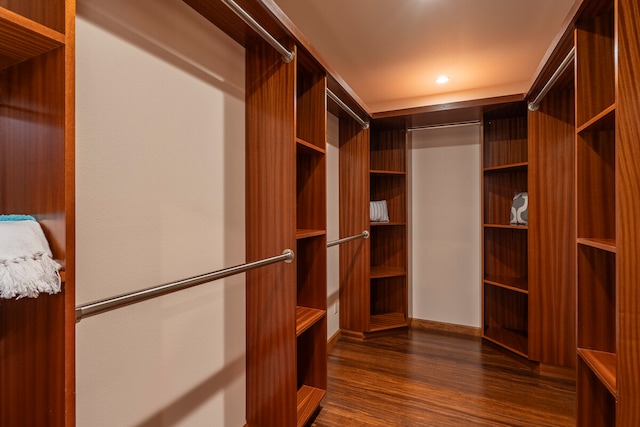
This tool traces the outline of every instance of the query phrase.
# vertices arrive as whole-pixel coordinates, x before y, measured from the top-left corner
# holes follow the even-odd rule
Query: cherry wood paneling
[[[578,245],[578,319],[578,326],[577,333],[578,347],[616,353],[616,285],[615,281],[616,275],[616,255],[610,252],[604,251],[588,246]]]
[[[75,51],[74,47],[75,1],[0,1],[0,159],[0,213],[21,213],[34,215],[43,229],[55,259],[62,264],[63,292],[56,295],[41,294],[37,299],[0,300],[0,426],[27,425],[71,426],[75,424],[75,281],[74,148],[74,73]]]
[[[486,168],[510,165],[527,162],[527,122],[526,111],[523,104],[518,104],[518,107],[511,107],[508,111],[509,117],[495,117],[498,113],[493,111],[491,115],[485,116],[484,133],[483,158],[483,167]]]
[[[525,287],[528,279],[528,242],[526,229],[512,229],[490,228],[485,227],[484,232],[484,278],[508,283],[516,281],[522,283],[521,287]]]
[[[43,228],[51,246],[54,258],[64,262],[65,256],[65,55],[64,48],[60,48],[5,70],[0,75],[0,86],[2,90],[2,101],[0,108],[2,124],[0,128],[1,151],[0,162],[4,176],[0,198],[0,211],[8,213],[27,213],[36,215]]]
[[[578,358],[577,381],[577,388],[576,397],[578,401],[585,404],[578,404],[577,419],[576,426],[593,427],[607,427],[616,425],[615,421],[616,415],[616,404],[615,399],[595,375],[584,361]],[[632,424],[621,424],[624,425],[634,425]]]
[[[297,63],[297,80],[296,84],[297,92],[297,121],[296,125],[297,131],[297,137],[311,144],[319,147],[325,150],[326,140],[326,114],[327,109],[326,94],[326,78],[324,73],[312,64],[308,66],[304,63],[305,56],[300,54]]]
[[[510,215],[515,193],[528,191],[528,160],[527,117],[525,103],[519,102],[487,107],[483,111],[482,169],[483,255],[482,291],[483,337],[524,357],[528,357],[529,344],[528,337],[528,225],[510,225]]]
[[[297,305],[307,307],[326,310],[326,282],[327,278],[326,265],[326,235],[314,237],[313,238],[299,239],[297,242],[296,259],[297,281]]]
[[[14,0],[0,0],[0,7],[5,8],[17,14],[39,23],[61,33],[65,33],[65,6],[75,9],[70,0],[50,0],[36,1]]]
[[[296,227],[299,229],[316,230],[326,230],[326,162],[325,155],[320,153],[309,153],[298,147],[296,159],[296,181],[297,207],[296,211],[297,223]]]
[[[613,127],[606,130],[578,132],[577,137],[576,155],[577,159],[577,207],[578,213],[577,236],[583,238],[615,239],[616,230],[615,209],[615,195],[616,191],[615,178],[615,133]]]
[[[406,241],[406,227],[401,225],[396,226],[390,226],[372,227],[370,236],[371,244],[370,253],[371,267],[389,267],[402,268],[406,269],[407,248]]]
[[[247,49],[246,58],[246,199],[246,216],[247,262],[280,254],[286,248],[295,249],[296,197],[295,93],[295,65],[283,63],[279,54],[268,45],[260,44]],[[293,426],[297,423],[296,312],[296,264],[279,263],[248,272],[246,276],[247,404],[247,423],[251,426]]]
[[[577,104],[576,115],[576,123],[579,127],[609,106],[615,103],[615,56],[613,3],[611,2],[610,10],[597,17],[580,21],[577,26],[576,39],[577,50],[576,55],[576,100]]]
[[[407,172],[407,152],[405,140],[405,132],[402,128],[401,130],[379,130],[372,133],[371,140],[370,165],[370,170],[375,171],[402,172]]]
[[[484,202],[483,206],[484,214],[484,223],[489,224],[506,225],[510,224],[510,216],[514,195],[520,192],[526,192],[528,189],[528,174],[526,165],[519,165],[519,166],[486,171],[484,173]]]
[[[346,237],[358,234],[365,230],[369,230],[369,129],[365,130],[351,118],[341,114],[339,126],[339,237]],[[339,245],[340,279],[340,329],[361,332],[369,329],[369,308],[370,292],[369,279],[370,239],[359,239]]]
[[[389,313],[399,313],[405,315],[407,312],[406,276],[399,276],[397,277],[374,279],[371,282],[371,304],[370,311],[372,316]],[[405,326],[408,323],[405,316],[402,320]]]
[[[554,90],[547,94],[537,111],[529,113],[529,226],[529,312],[530,358],[544,363],[572,367],[576,367],[575,309],[576,305],[575,274],[576,263],[575,244],[576,235],[575,214],[575,116],[574,89],[566,90]]]
[[[370,182],[370,197],[371,201],[386,201],[389,218],[389,222],[395,224],[405,224],[407,219],[407,197],[406,193],[407,183],[407,178],[405,173],[400,174],[380,172],[372,172]]]
[[[617,258],[618,314],[617,382],[618,392],[617,414],[620,425],[640,425],[640,320],[640,219],[637,214],[640,209],[640,145],[638,140],[640,119],[640,42],[637,31],[640,20],[640,5],[637,1],[627,0],[618,0],[618,64],[616,124],[616,187],[617,199],[616,222],[619,226],[616,233]]]
[[[528,357],[528,299],[526,294],[517,292],[487,284],[484,284],[484,337],[509,349],[521,355]]]

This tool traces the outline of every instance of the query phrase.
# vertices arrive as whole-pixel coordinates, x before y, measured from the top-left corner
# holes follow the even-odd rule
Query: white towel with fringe
[[[53,259],[50,247],[38,222],[29,220],[19,221],[0,221],[0,298],[9,299],[27,297],[35,298],[41,293],[55,294],[61,291],[61,279],[59,274],[60,264]]]

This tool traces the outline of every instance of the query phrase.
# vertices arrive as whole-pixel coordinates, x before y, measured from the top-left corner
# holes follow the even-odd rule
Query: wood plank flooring
[[[415,329],[403,334],[378,338],[364,343],[339,340],[330,350],[328,361],[328,391],[318,415],[311,425],[315,427],[376,426],[547,426],[552,427],[575,426],[575,381],[544,377],[532,372],[532,365],[508,354],[489,343],[483,343],[480,338]]]

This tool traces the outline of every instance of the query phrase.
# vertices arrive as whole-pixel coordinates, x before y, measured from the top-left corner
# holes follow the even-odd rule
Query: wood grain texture
[[[528,279],[528,245],[527,230],[492,228],[485,227],[484,232],[484,278],[489,280],[496,279],[506,284],[517,284],[519,288],[528,289],[527,283]]]
[[[402,129],[398,130],[377,130],[371,133],[371,142],[370,169],[374,170],[403,172],[407,172],[407,151],[405,130]]]
[[[374,122],[371,134],[370,169],[370,200],[386,200],[390,223],[394,225],[371,228],[370,247],[370,266],[376,271],[391,269],[395,271],[408,271],[408,241],[407,212],[408,196],[407,181],[408,137],[406,129],[387,129],[379,126]],[[370,312],[370,326],[368,332],[377,332],[408,325],[408,290],[406,274],[392,277],[379,278],[371,280],[369,308]]]
[[[616,192],[615,171],[616,145],[614,128],[606,130],[578,133],[576,142],[577,176],[577,236],[588,238],[615,239],[616,232],[615,203]]]
[[[609,10],[601,15],[581,20],[577,23],[576,40],[576,124],[579,127],[616,101],[615,81],[615,56],[613,2],[609,2],[610,6]]]
[[[66,0],[43,0],[35,1],[13,0],[0,0],[0,7],[5,8],[17,14],[39,23],[60,33],[65,33],[65,25],[70,23],[66,18],[66,10],[70,8],[70,3]],[[75,5],[73,9],[75,12]]]
[[[241,45],[248,49],[251,45],[264,43],[263,39],[227,6],[222,1],[200,0],[182,0]],[[233,0],[260,25],[276,39],[288,46],[289,34],[283,28],[281,24],[268,9],[263,6],[260,1],[250,0]]]
[[[615,353],[602,352],[594,350],[578,349],[578,356],[588,365],[591,370],[614,397],[617,395],[617,375],[617,357]]]
[[[336,343],[329,355],[329,384],[322,410],[311,425],[317,427],[367,426],[526,426],[549,427],[574,426],[574,381],[539,376],[526,364],[476,337],[421,330],[412,330],[408,333],[390,335],[363,342],[341,340]]]
[[[63,293],[51,296],[42,295],[36,299],[0,302],[0,425],[28,425],[73,426],[75,421],[75,346],[74,179],[74,74],[75,51],[74,47],[75,3],[70,1],[31,2],[3,1],[0,5],[1,61],[0,86],[2,94],[0,101],[0,213],[26,213],[34,215],[43,228],[55,258],[63,264],[64,272]],[[65,21],[68,33],[65,38]]]
[[[485,283],[483,293],[484,303],[483,336],[513,351],[526,357],[528,356],[528,296],[522,293],[495,286]]]
[[[519,192],[528,191],[528,171],[526,166],[520,166],[513,168],[485,171],[483,179],[483,193],[484,197],[483,210],[484,223],[489,224],[506,225],[510,224],[510,216],[514,195]]]
[[[296,158],[295,135],[295,67],[293,63],[285,64],[278,53],[267,45],[260,44],[246,50],[246,217],[247,261],[257,260],[281,253],[286,248],[296,248]],[[279,263],[246,273],[247,406],[247,422],[249,426],[294,426],[297,420],[296,316],[296,264]]]
[[[327,274],[326,269],[327,259],[326,236],[313,237],[315,238],[302,239],[297,241],[296,259],[297,281],[297,305],[323,310],[327,308],[326,288]]]
[[[0,70],[19,63],[28,59],[36,57],[48,51],[64,44],[64,35],[13,12],[5,9],[0,8]]]
[[[575,116],[574,89],[550,91],[540,105],[538,111],[529,113],[529,169],[529,268],[529,314],[530,358],[543,363],[576,368],[576,292],[575,288],[576,272],[575,178]]]
[[[577,275],[578,284],[577,343],[578,347],[614,353],[616,352],[616,254],[587,246],[579,245],[577,264],[578,268]]]
[[[617,425],[640,425],[640,333],[640,220],[637,213],[640,208],[640,145],[638,139],[638,129],[640,122],[640,41],[637,35],[637,29],[640,22],[640,4],[636,1],[618,0],[618,65],[616,125],[616,189],[617,197],[616,224],[618,224],[616,235],[617,257],[618,316],[617,381],[618,394],[617,415]]]
[[[615,399],[598,378],[594,374],[585,362],[579,358],[578,360],[576,397],[578,402],[576,419],[577,419],[576,426],[595,427],[605,427],[619,425],[615,422],[616,414],[616,403]],[[632,423],[622,423],[622,425],[629,426],[635,425]]]
[[[369,147],[370,129],[365,130],[350,117],[344,115],[339,120],[339,237],[355,235],[369,229]],[[370,296],[369,277],[370,239],[358,239],[339,246],[340,282],[340,329],[360,333],[369,329],[369,304]]]
[[[316,152],[312,153],[298,149],[296,157],[296,227],[299,229],[326,230],[326,159],[324,154]]]
[[[327,113],[326,78],[324,72],[318,66],[314,66],[313,61],[307,58],[303,51],[297,51],[298,57],[296,63],[297,68],[296,79],[297,79],[296,86],[297,106],[296,104],[297,118],[296,125],[298,138],[306,141],[325,150],[326,140]]]
[[[527,121],[526,110],[523,103],[520,103],[506,111],[510,116],[502,117],[485,116],[483,150],[483,167],[485,168],[527,162]],[[494,112],[491,114],[499,114]]]

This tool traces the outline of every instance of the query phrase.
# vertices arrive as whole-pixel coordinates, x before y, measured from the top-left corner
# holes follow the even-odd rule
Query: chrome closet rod
[[[542,100],[546,95],[562,74],[575,58],[575,47],[572,47],[568,54],[558,68],[550,78],[549,80],[541,90],[539,94],[528,105],[528,109],[531,111],[535,111],[539,109],[539,105]]]
[[[369,122],[364,120],[347,105],[336,95],[328,88],[326,91],[328,97],[338,104],[339,106],[359,123],[360,123],[363,129],[369,129]]]
[[[354,240],[360,239],[361,238],[365,239],[369,238],[370,234],[369,231],[365,230],[360,234],[335,240],[327,243],[327,247],[331,247],[334,246]]]
[[[480,125],[482,121],[478,120],[469,121],[457,122],[437,124],[428,125],[411,127],[406,130],[410,131],[416,131],[445,128],[460,127],[476,125]]]
[[[269,44],[282,54],[284,62],[288,63],[292,61],[295,56],[295,52],[287,49],[281,44],[243,9],[236,3],[232,0],[221,0],[248,25],[261,35]]]
[[[291,263],[295,256],[293,250],[289,249],[285,249],[285,251],[280,255],[228,268],[205,274],[157,286],[81,305],[76,307],[75,311],[76,319],[76,323],[88,317],[146,300],[164,295],[191,287],[237,274],[253,269],[282,261],[287,263]]]

